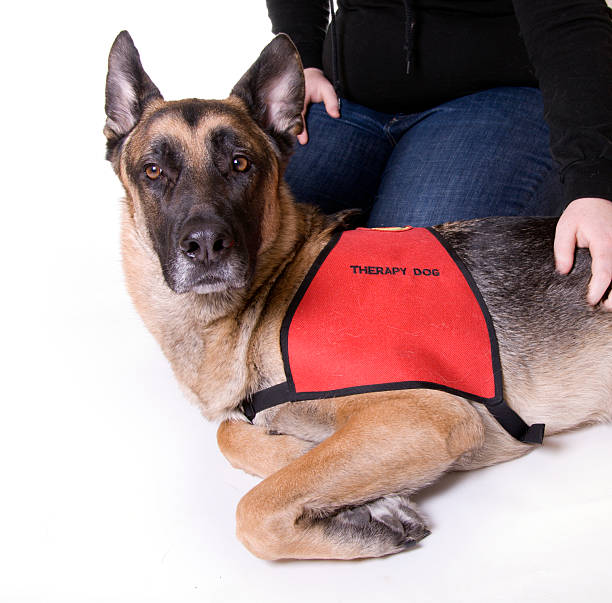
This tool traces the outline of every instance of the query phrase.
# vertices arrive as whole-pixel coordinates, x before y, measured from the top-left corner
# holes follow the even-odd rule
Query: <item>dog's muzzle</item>
[[[168,284],[177,293],[192,291],[199,293],[209,293],[223,291],[229,288],[237,288],[245,285],[248,262],[248,254],[241,243],[240,238],[228,224],[218,217],[192,217],[180,228],[175,240],[174,250],[171,254],[172,258],[165,273]]]

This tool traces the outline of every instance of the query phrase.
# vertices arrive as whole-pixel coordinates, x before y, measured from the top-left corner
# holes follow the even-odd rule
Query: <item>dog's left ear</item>
[[[123,30],[114,41],[109,55],[106,85],[105,109],[107,117],[104,132],[107,139],[107,159],[114,161],[114,151],[123,138],[131,131],[140,118],[147,104],[156,99],[162,99],[162,95],[142,67],[139,54],[128,32]]]
[[[303,130],[302,114],[305,91],[303,69],[297,49],[287,35],[279,34],[264,49],[256,61],[234,87],[230,95],[242,98],[256,122],[278,142],[282,152],[286,153],[292,148],[295,136]]]

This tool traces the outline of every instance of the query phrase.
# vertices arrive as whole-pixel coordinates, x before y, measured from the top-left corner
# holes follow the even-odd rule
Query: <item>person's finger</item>
[[[605,247],[598,246],[590,249],[592,260],[592,275],[588,289],[587,300],[589,304],[594,305],[598,303],[603,297],[605,293],[610,286],[612,279],[612,262],[610,250]],[[602,305],[607,309],[612,309],[609,305],[610,298]]]
[[[564,221],[560,221],[557,227],[554,242],[554,252],[556,269],[561,274],[567,274],[573,266],[576,242],[576,231],[574,226],[566,225]]]
[[[302,131],[297,137],[298,142],[302,145],[305,145],[308,141],[308,134],[306,125],[305,114],[305,113],[306,108],[302,113],[303,130]]]
[[[322,87],[321,92],[322,99],[327,112],[331,117],[336,118],[340,117],[338,105],[338,98],[333,87],[329,84]]]

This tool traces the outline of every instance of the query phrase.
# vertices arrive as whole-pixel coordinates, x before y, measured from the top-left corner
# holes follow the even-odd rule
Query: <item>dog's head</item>
[[[228,99],[222,101],[193,99],[166,102],[142,67],[138,52],[126,31],[118,35],[110,51],[106,90],[106,120],[107,155],[124,186],[136,226],[157,254],[166,283],[176,293],[192,292],[203,294],[244,288],[251,282],[258,257],[274,239],[279,225],[278,208],[274,203],[283,169],[297,134],[301,131],[304,90],[302,67],[295,47],[286,35],[277,36],[263,51],[258,59],[234,87]]]

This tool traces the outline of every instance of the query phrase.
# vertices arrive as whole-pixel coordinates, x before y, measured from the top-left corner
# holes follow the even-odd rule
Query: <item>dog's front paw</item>
[[[390,495],[360,506],[345,509],[330,517],[326,518],[326,531],[335,533],[343,538],[357,539],[361,541],[364,548],[373,556],[380,556],[398,552],[411,547],[430,534],[425,522],[415,509],[407,497],[396,495]]]
[[[387,496],[365,506],[371,515],[371,521],[385,526],[397,536],[398,544],[405,548],[409,548],[427,536],[431,533],[424,520],[418,513],[407,497],[397,496]]]

